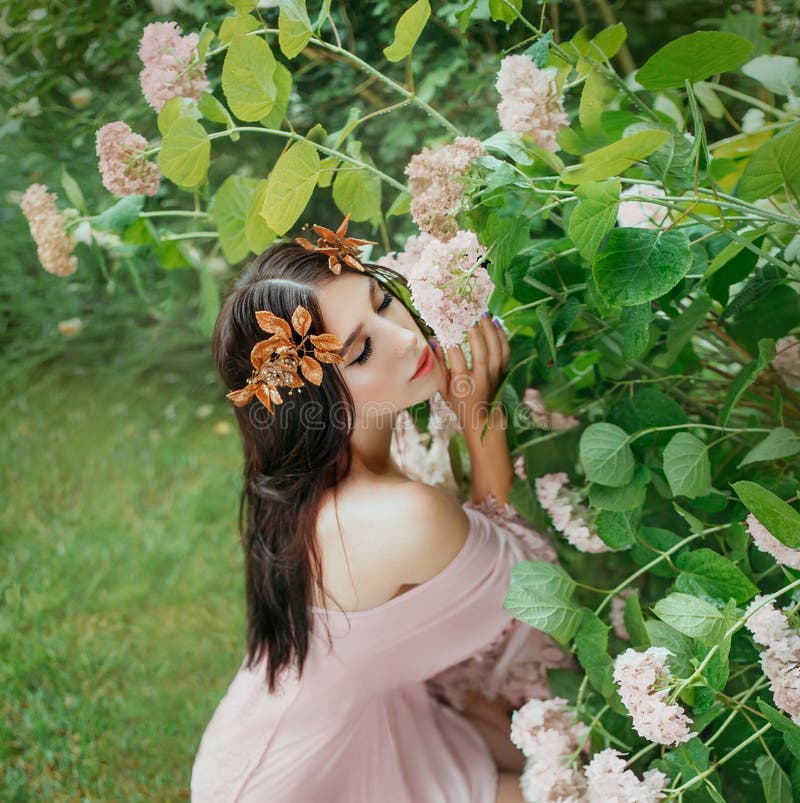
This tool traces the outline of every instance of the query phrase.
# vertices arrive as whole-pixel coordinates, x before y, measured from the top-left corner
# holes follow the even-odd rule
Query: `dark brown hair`
[[[301,674],[313,624],[310,610],[312,583],[321,588],[321,565],[315,530],[316,519],[324,491],[345,479],[351,467],[350,440],[354,424],[354,403],[337,364],[321,363],[324,375],[319,387],[306,380],[301,393],[280,389],[284,403],[274,405],[272,414],[255,397],[244,407],[234,407],[243,447],[243,483],[239,507],[239,527],[244,556],[247,629],[247,668],[251,668],[267,655],[266,676],[270,693],[274,690],[278,673],[295,659]],[[227,392],[244,387],[253,370],[249,355],[255,343],[270,336],[257,325],[255,311],[267,310],[289,321],[298,303],[305,307],[313,318],[308,334],[320,334],[326,331],[316,292],[338,277],[328,268],[327,257],[288,241],[270,246],[232,282],[216,321],[212,339],[213,357]],[[407,280],[392,268],[365,263],[366,272],[403,303],[427,338],[434,333],[411,307]],[[342,271],[359,272],[344,265]]]

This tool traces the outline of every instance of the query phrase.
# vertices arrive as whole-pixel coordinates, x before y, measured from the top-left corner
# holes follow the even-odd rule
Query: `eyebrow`
[[[355,340],[360,334],[363,328],[363,322],[348,336],[344,342],[343,346],[339,353],[343,356],[346,354],[349,348]],[[369,294],[368,298],[371,302],[374,293],[378,286],[378,281],[373,277],[369,277]]]

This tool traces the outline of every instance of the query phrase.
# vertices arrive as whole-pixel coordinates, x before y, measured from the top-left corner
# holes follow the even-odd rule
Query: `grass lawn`
[[[104,374],[43,372],[22,393],[4,400],[0,435],[3,451],[0,522],[0,686],[3,690],[0,723],[0,798],[4,801],[166,801],[187,799],[191,765],[201,733],[244,655],[243,577],[236,528],[241,451],[229,404],[209,372],[192,387],[182,375],[163,373],[134,382],[117,380],[107,367]]]

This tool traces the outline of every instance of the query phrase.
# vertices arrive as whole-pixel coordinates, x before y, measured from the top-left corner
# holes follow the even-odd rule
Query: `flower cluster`
[[[155,195],[160,186],[160,173],[157,166],[142,157],[142,153],[148,148],[148,142],[144,137],[132,131],[128,125],[120,120],[102,126],[96,133],[96,152],[99,159],[99,167],[104,187],[116,195]]]
[[[512,713],[510,739],[527,758],[525,769],[520,778],[520,784],[524,799],[530,803],[581,803],[585,792],[584,780],[580,772],[564,761],[566,757],[575,752],[586,736],[586,726],[580,722],[573,722],[572,716],[566,708],[567,700],[557,697],[549,700],[532,699]]]
[[[772,362],[773,366],[787,386],[794,391],[800,391],[800,340],[793,335],[788,335],[777,340],[775,344],[776,355]]]
[[[448,240],[455,235],[458,227],[455,218],[462,199],[464,185],[460,179],[467,171],[470,165],[484,150],[480,140],[473,137],[457,137],[451,144],[436,148],[424,147],[422,152],[412,156],[405,170],[408,177],[412,197],[410,210],[413,219],[422,231],[429,233],[441,240]]]
[[[664,699],[668,693],[668,687],[656,689],[657,682],[669,674],[666,664],[667,657],[672,652],[662,647],[650,647],[642,653],[630,648],[616,657],[614,665],[613,678],[619,686],[619,694],[633,721],[633,726],[637,733],[644,738],[660,744],[671,745],[687,741],[694,735],[688,727],[692,722],[679,704],[667,704]]]
[[[502,99],[497,108],[501,126],[504,130],[531,136],[541,148],[554,152],[559,148],[555,138],[561,129],[569,124],[569,119],[558,91],[555,79],[557,71],[554,67],[539,69],[529,56],[517,54],[503,57],[495,85]]]
[[[27,219],[32,236],[37,245],[37,255],[42,265],[49,273],[59,276],[69,276],[77,270],[77,259],[72,253],[75,244],[74,239],[67,234],[65,221],[55,203],[57,197],[55,193],[48,193],[46,185],[40,184],[32,184],[25,191],[19,203],[23,213]]]
[[[596,532],[590,510],[581,503],[579,494],[569,487],[566,472],[544,474],[535,480],[537,500],[550,516],[556,530],[562,533],[571,544],[582,552],[597,553],[612,551],[610,547],[602,541]]]
[[[639,200],[621,201],[618,207],[617,220],[619,226],[655,229],[659,229],[669,213],[669,209],[665,206],[646,202]],[[658,197],[664,197],[666,192],[660,187],[648,184],[636,184],[623,191],[620,196],[622,198],[633,195],[637,196]]]
[[[182,37],[180,27],[174,22],[155,22],[147,25],[144,29],[138,53],[145,67],[140,73],[140,81],[143,94],[148,104],[158,112],[162,109],[166,102],[175,97],[183,97],[197,100],[209,86],[205,71],[205,65],[199,62],[197,50],[199,35],[194,33]]]
[[[789,547],[781,542],[751,513],[746,518],[746,527],[758,549],[770,555],[779,563],[794,569],[800,569],[800,550]]]
[[[481,263],[486,252],[474,232],[459,230],[450,240],[442,241],[426,233],[408,238],[405,254],[397,255],[391,254],[379,259],[378,263],[394,269],[405,276],[411,289],[412,301],[422,317],[435,332],[440,343],[445,348],[461,344],[465,332],[479,317],[486,308],[493,285],[485,267]]]
[[[549,411],[545,406],[540,390],[529,386],[524,392],[523,401],[530,413],[534,424],[538,427],[543,429],[558,430],[569,429],[579,425],[579,420],[573,416],[566,416],[561,413]]]
[[[800,634],[790,626],[784,613],[776,609],[772,601],[762,606],[763,596],[758,594],[745,611],[745,625],[752,634],[755,641],[765,649],[761,656],[761,665],[765,675],[769,679],[775,705],[789,715],[795,724],[800,725]]]
[[[625,768],[625,762],[621,757],[622,753],[612,748],[607,748],[594,755],[591,762],[584,768],[588,788],[587,803],[653,803],[664,798],[664,792],[668,779],[664,773],[655,769],[648,770],[643,773],[643,780],[639,780],[631,770]]]

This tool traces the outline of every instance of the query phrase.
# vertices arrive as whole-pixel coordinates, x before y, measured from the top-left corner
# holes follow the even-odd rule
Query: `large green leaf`
[[[800,513],[774,494],[756,483],[748,481],[740,481],[732,484],[734,490],[744,504],[770,533],[785,545],[795,549],[800,548]]]
[[[773,340],[769,338],[763,338],[758,341],[758,354],[756,359],[742,367],[729,387],[725,403],[722,410],[720,419],[722,426],[726,425],[732,412],[742,395],[756,380],[761,372],[774,355],[775,349]]]
[[[735,69],[744,63],[752,51],[753,45],[747,40],[735,34],[712,31],[698,31],[678,38],[666,45],[650,57],[636,73],[636,81],[647,89],[657,90],[675,87],[683,87],[686,81],[693,83],[703,80],[715,74]]]
[[[568,234],[586,261],[592,262],[598,247],[605,236],[615,225],[621,188],[621,181],[616,178],[607,181],[599,182],[586,182],[577,187],[575,193],[579,200],[569,219]]]
[[[767,437],[749,451],[739,463],[737,468],[756,462],[770,460],[774,460],[792,456],[800,452],[800,439],[796,434],[786,427],[778,427],[770,432]]]
[[[279,235],[285,234],[294,224],[303,212],[314,191],[320,170],[320,161],[316,147],[309,142],[301,141],[293,144],[281,155],[270,174],[261,213],[268,226]]]
[[[195,188],[205,180],[210,162],[210,152],[211,148],[207,133],[201,124],[190,118],[178,118],[163,138],[159,159],[159,168],[165,176],[179,186],[187,188]]]
[[[680,555],[673,561],[681,573],[676,580],[675,587],[677,591],[692,594],[701,592],[717,599],[724,603],[731,597],[739,603],[745,603],[752,599],[759,590],[741,570],[729,560],[713,550],[701,547]]]
[[[613,424],[603,422],[589,425],[582,434],[579,445],[580,458],[587,480],[612,487],[620,487],[629,484],[634,477],[635,461],[628,441],[629,437],[625,431]]]
[[[631,482],[623,486],[617,487],[612,487],[594,482],[589,491],[589,501],[591,506],[608,511],[624,512],[634,510],[642,505],[644,501],[647,487],[650,477],[650,473],[646,466],[640,464],[636,469]]]
[[[789,778],[772,755],[761,755],[756,759],[755,766],[762,783],[765,799],[770,803],[792,803],[794,799]]]
[[[351,212],[351,219],[356,222],[368,220],[380,215],[382,191],[382,181],[375,173],[365,169],[354,168],[351,164],[345,163],[343,167],[336,172],[332,190],[333,199],[338,209],[344,216]],[[367,155],[360,155],[361,160],[371,164],[372,160]]]
[[[757,150],[749,160],[738,183],[738,194],[743,200],[752,201],[766,197],[786,187],[795,194],[800,194],[800,121],[771,139]]]
[[[670,136],[668,131],[653,129],[634,133],[612,144],[588,153],[581,164],[567,167],[560,178],[567,184],[578,184],[588,181],[597,181],[619,175],[635,162],[644,158],[667,142]]]
[[[265,178],[257,182],[257,186],[252,196],[245,215],[245,237],[248,249],[255,254],[259,254],[273,242],[277,235],[267,225],[261,214],[268,184]]]
[[[245,232],[246,217],[248,208],[259,183],[259,180],[231,174],[224,181],[215,195],[211,211],[219,232],[220,242],[225,258],[229,263],[234,264],[244,259],[249,252]]]
[[[603,698],[610,699],[615,692],[613,677],[613,662],[607,651],[609,626],[602,622],[595,613],[583,608],[580,625],[574,637],[577,656],[581,665],[585,670],[590,683],[593,687]]]
[[[596,258],[593,271],[599,292],[610,303],[625,306],[631,306],[650,301],[664,294],[677,284],[688,271],[692,263],[689,239],[684,232],[675,230],[663,231],[628,227],[612,229]]]
[[[269,46],[265,40],[257,36],[236,35],[232,40],[225,58],[222,71],[222,88],[231,110],[240,120],[252,122],[260,120],[271,111],[277,95],[277,89],[274,79],[276,61]]]
[[[312,35],[312,28],[304,0],[280,0],[279,4],[280,10],[278,26],[279,32],[279,45],[281,50],[287,58],[293,58],[304,49]]]
[[[725,631],[732,623],[720,610],[710,603],[697,597],[682,593],[673,593],[658,601],[653,607],[653,612],[664,622],[684,634],[698,640],[708,646],[714,645],[722,636]]]
[[[391,62],[400,61],[410,55],[430,15],[431,10],[428,0],[418,0],[410,8],[405,11],[396,24],[393,43],[383,49],[384,56]]]
[[[710,464],[707,447],[703,442],[690,433],[682,432],[673,436],[664,450],[664,471],[674,496],[682,495],[692,498],[708,495],[712,491]]]

